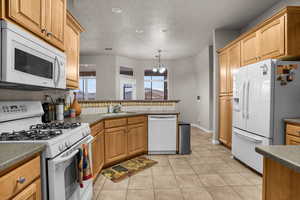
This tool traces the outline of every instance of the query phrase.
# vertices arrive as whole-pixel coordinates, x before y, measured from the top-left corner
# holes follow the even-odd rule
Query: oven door
[[[79,184],[77,181],[77,167],[76,156],[78,152],[78,148],[83,144],[89,144],[90,157],[91,155],[91,144],[93,137],[89,135],[81,141],[57,157],[53,159],[48,160],[48,191],[49,200],[91,200],[93,192],[93,179],[86,180],[88,181],[83,181],[84,187],[80,188]],[[89,158],[92,159],[92,157]]]
[[[46,48],[50,46],[42,41],[37,40],[37,38],[27,38],[26,35],[21,35],[7,28],[2,30],[2,69],[1,80],[7,82],[30,85],[55,88],[57,87],[61,88],[64,86],[59,86],[59,82],[64,74],[64,62],[60,61],[63,59],[50,49]]]

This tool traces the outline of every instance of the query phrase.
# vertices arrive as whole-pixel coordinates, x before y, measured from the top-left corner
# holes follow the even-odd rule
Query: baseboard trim
[[[193,124],[192,122],[191,126],[197,128],[201,129],[203,131],[208,133],[212,133],[212,130],[209,130],[205,128],[200,126],[201,125]]]
[[[217,140],[213,139],[212,139],[212,144],[217,145],[221,143]]]

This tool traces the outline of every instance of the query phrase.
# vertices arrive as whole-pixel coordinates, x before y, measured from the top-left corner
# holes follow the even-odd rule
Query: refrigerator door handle
[[[246,118],[249,119],[249,106],[250,102],[249,101],[250,95],[249,97],[250,89],[250,80],[248,80],[247,87],[247,98],[246,96],[247,101],[246,108]]]
[[[264,142],[261,140],[259,140],[245,135],[237,133],[238,132],[234,132],[235,135],[239,137],[247,140],[254,143],[258,144]]]
[[[246,84],[247,83],[243,82],[243,86],[242,97],[242,118],[245,118],[245,114],[244,110],[245,104],[245,88]]]

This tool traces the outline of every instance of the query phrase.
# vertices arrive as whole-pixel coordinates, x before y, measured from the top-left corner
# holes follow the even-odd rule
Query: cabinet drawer
[[[300,126],[295,125],[287,124],[286,129],[286,134],[292,135],[300,137]]]
[[[94,136],[100,132],[104,129],[104,125],[103,121],[100,122],[92,126],[91,127],[91,132],[93,136]]]
[[[38,179],[37,180],[27,187],[25,189],[12,199],[13,200],[40,200],[41,198],[41,181],[42,180]]]
[[[128,118],[128,124],[136,124],[145,122],[147,118],[145,117],[147,116],[138,116],[136,117],[132,117]]]
[[[116,127],[123,126],[127,125],[127,118],[119,118],[121,119],[117,119],[105,120],[105,128],[111,128]]]
[[[40,157],[37,157],[33,159],[22,165],[10,172],[0,177],[0,189],[1,187],[0,198],[1,200],[5,200],[9,198],[18,193],[26,187],[33,181],[40,176]],[[22,183],[17,181],[20,180],[22,179],[24,180]]]
[[[292,135],[286,135],[286,145],[300,145],[300,137],[290,136]]]

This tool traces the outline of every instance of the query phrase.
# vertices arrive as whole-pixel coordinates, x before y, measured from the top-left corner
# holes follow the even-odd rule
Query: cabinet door
[[[270,58],[275,58],[279,56],[284,55],[285,49],[285,44],[284,40],[285,36],[285,16],[283,16],[273,21],[269,24],[261,28],[258,32],[259,44],[258,42],[259,58],[262,60]]]
[[[227,77],[228,59],[228,55],[227,51],[220,53],[219,56],[219,88],[220,95],[223,95],[227,93]]]
[[[245,65],[246,65],[254,63],[258,61],[258,54],[257,49],[258,43],[257,32],[255,32],[245,37],[241,42],[241,57],[243,67]]]
[[[25,189],[12,199],[13,200],[40,200],[41,198],[41,187],[40,178],[33,183],[27,187]]]
[[[94,179],[96,178],[99,172],[100,164],[99,155],[100,157],[100,144],[101,146],[100,142],[101,141],[100,139],[100,135],[98,134],[94,136],[94,139],[92,143],[92,157],[93,171],[93,175]]]
[[[241,62],[241,58],[240,54],[241,54],[240,42],[238,42],[238,43],[234,45],[228,49],[228,56],[227,81],[227,92],[230,94],[234,93],[233,92],[233,75],[238,68],[240,68]]]
[[[99,152],[99,156],[98,156],[100,168],[99,171],[100,172],[104,164],[105,158],[105,144],[104,139],[105,141],[104,134],[104,129],[103,131],[99,133],[99,140],[100,138],[99,145],[100,143]]]
[[[225,97],[220,97],[219,104],[219,140],[224,144],[229,147],[231,146],[232,130],[232,97],[230,96],[223,96]]]
[[[65,51],[67,58],[66,75],[67,83],[67,87],[75,89],[79,87],[79,59],[80,39],[80,32],[73,25],[70,18],[68,16],[67,21],[67,23],[65,31],[66,36],[65,41]]]
[[[46,39],[50,41],[51,43],[59,48],[64,50],[65,35],[66,17],[66,0],[47,0],[46,3],[45,13],[46,13],[45,25],[46,27]]]
[[[105,164],[106,164],[120,160],[126,157],[127,155],[127,127],[125,126],[123,127],[115,128],[105,129]]]
[[[45,8],[45,0],[11,0],[6,2],[8,2],[8,17],[20,24],[25,28],[39,35],[43,35],[45,34],[43,30],[45,27],[44,28],[45,22],[45,16],[44,12]]]
[[[141,123],[139,124],[133,125],[129,125],[128,128],[128,154],[130,155],[134,155],[136,154],[145,152],[145,149],[147,145],[147,135],[145,123]]]
[[[300,145],[300,137],[290,136],[292,135],[286,135],[286,145]]]
[[[92,150],[93,158],[92,156],[93,170],[93,175],[94,179],[96,178],[98,174],[101,170],[104,164],[104,131],[101,131],[101,132],[95,135],[94,134],[94,139],[92,143]]]

